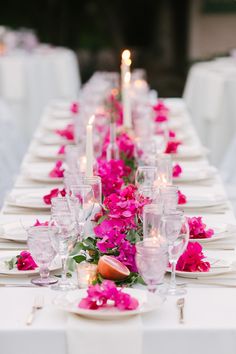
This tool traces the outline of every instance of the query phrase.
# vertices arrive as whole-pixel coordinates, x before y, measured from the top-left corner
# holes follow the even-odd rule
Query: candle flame
[[[130,72],[126,72],[124,79],[124,81],[126,84],[130,83],[131,76]]]
[[[130,60],[131,53],[130,52],[128,49],[125,49],[122,53],[122,60],[126,61]]]
[[[89,120],[88,123],[88,125],[93,125],[93,124],[95,117],[96,116],[92,115]]]

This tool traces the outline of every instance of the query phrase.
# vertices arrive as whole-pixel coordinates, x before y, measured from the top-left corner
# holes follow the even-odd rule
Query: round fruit
[[[105,255],[99,259],[98,266],[98,271],[101,275],[103,278],[111,280],[122,280],[126,278],[130,275],[130,272],[128,268],[122,263],[114,257]]]

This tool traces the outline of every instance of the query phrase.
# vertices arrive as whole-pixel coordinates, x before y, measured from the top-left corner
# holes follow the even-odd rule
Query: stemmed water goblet
[[[30,252],[34,260],[39,267],[40,277],[31,280],[32,283],[36,285],[45,286],[57,283],[58,279],[54,276],[50,276],[49,267],[56,255],[56,252],[52,244],[52,237],[55,233],[55,228],[48,226],[33,226],[27,229],[28,237],[27,243]]]
[[[79,208],[79,206],[75,208],[72,204],[78,203],[79,205],[79,200],[74,200],[68,197],[58,197],[52,199],[51,216],[50,225],[55,228],[56,232],[51,235],[52,239],[52,243],[54,248],[61,258],[62,264],[62,276],[58,284],[54,285],[52,289],[59,290],[69,290],[77,288],[76,284],[67,279],[67,261],[70,253],[73,249],[78,239],[79,232],[75,214],[75,210]]]
[[[179,258],[185,250],[187,246],[189,238],[189,228],[187,220],[182,211],[176,211],[162,217],[161,230],[162,235],[165,236],[168,243],[168,247],[169,261],[171,265],[171,278],[169,288],[166,292],[170,295],[181,295],[186,293],[186,290],[181,288],[181,289],[177,287],[176,282],[176,265]]]
[[[71,197],[70,199],[72,200],[71,207],[75,209],[74,210],[76,220],[79,227],[79,240],[81,241],[84,235],[84,231],[86,222],[88,221],[92,214],[94,210],[94,207],[95,203],[93,190],[91,186],[90,185],[82,184],[78,184],[76,185],[72,185],[70,188]]]
[[[153,293],[157,291],[157,287],[161,288],[161,286],[163,283],[164,275],[166,271],[168,263],[168,255],[166,243],[161,243],[156,239],[149,238],[144,240],[137,243],[136,246],[136,254],[135,258],[138,271],[147,285],[148,291]],[[158,290],[159,294],[161,295],[161,289]]]

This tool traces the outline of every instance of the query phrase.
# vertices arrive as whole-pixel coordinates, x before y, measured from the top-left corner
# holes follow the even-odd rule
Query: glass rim
[[[159,251],[163,252],[164,249],[163,244],[160,243],[157,238],[155,239],[150,237],[138,242],[137,242],[135,246],[136,246],[136,252],[139,253],[140,253],[139,250],[143,250],[143,249],[147,250],[151,252],[155,252]]]

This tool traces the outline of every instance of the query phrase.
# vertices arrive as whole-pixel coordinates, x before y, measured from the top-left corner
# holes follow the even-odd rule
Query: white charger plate
[[[209,258],[207,258],[204,260],[210,262],[211,266],[210,270],[207,272],[192,272],[180,271],[176,270],[176,275],[181,277],[194,279],[197,278],[202,278],[216,275],[225,274],[231,271],[232,271],[232,263],[230,263],[224,260]],[[171,272],[170,267],[169,269],[168,267],[167,272]]]
[[[196,181],[200,181],[209,179],[213,178],[217,170],[212,166],[207,166],[204,170],[204,168],[201,169],[200,167],[198,170],[189,168],[183,168],[183,172],[177,177],[173,177],[173,181],[176,183],[187,182]]]
[[[44,209],[48,210],[52,207],[49,205],[45,204],[43,200],[43,196],[49,194],[50,192],[50,188],[47,189],[43,190],[39,190],[25,191],[27,190],[22,191],[18,191],[17,194],[12,193],[8,196],[7,203],[12,206],[28,208],[35,209]]]
[[[93,319],[104,320],[117,320],[121,318],[152,312],[159,309],[163,303],[163,300],[160,296],[149,293],[146,291],[138,289],[131,289],[127,288],[122,290],[135,298],[139,301],[139,306],[136,310],[126,311],[121,311],[116,308],[108,308],[96,310],[82,309],[78,307],[78,304],[82,298],[86,297],[87,295],[86,289],[82,289],[69,292],[60,296],[56,297],[53,302],[56,307],[67,312],[75,314]]]
[[[58,154],[58,152],[61,146],[59,145],[52,145],[54,146],[46,145],[39,145],[32,148],[31,152],[37,157],[48,160],[54,160],[59,159],[63,160],[64,158],[64,154]]]
[[[16,276],[20,276],[33,275],[39,274],[39,268],[37,268],[33,270],[19,270],[16,268],[14,268],[10,270],[7,268],[4,262],[9,260],[19,254],[22,251],[17,251],[19,252],[15,252],[7,256],[0,257],[0,274]],[[52,262],[49,268],[50,271],[53,271],[61,269],[61,262],[59,258],[60,257],[56,257]]]

